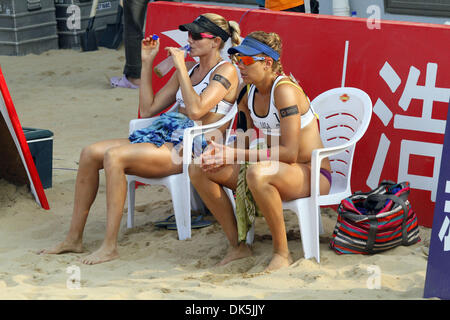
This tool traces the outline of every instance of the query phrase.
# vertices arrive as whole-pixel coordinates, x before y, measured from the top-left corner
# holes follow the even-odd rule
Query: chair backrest
[[[358,140],[362,137],[368,128],[372,112],[372,103],[370,97],[363,91],[357,88],[341,87],[326,91],[315,98],[311,103],[314,110],[319,115],[320,132],[321,138],[325,148],[345,145],[349,146],[344,151],[336,155],[329,157],[332,173],[332,192],[340,192],[350,189],[350,178],[355,145]]]

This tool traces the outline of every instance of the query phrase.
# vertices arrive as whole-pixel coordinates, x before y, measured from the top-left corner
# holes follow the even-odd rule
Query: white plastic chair
[[[355,145],[362,137],[368,128],[372,113],[372,103],[370,97],[361,89],[346,87],[341,87],[326,91],[315,98],[311,103],[312,107],[319,117],[320,133],[324,148],[313,150],[311,160],[311,196],[307,198],[302,198],[287,202],[283,202],[283,209],[290,209],[297,214],[305,259],[315,258],[320,264],[319,230],[323,234],[320,212],[320,206],[334,205],[352,194],[350,180]],[[328,195],[320,195],[319,181],[321,160],[328,157],[331,165],[332,185]],[[247,235],[247,244],[253,243],[254,225]],[[231,190],[224,188],[225,191],[235,206]]]
[[[151,185],[163,185],[167,187],[171,194],[179,240],[185,240],[191,238],[191,187],[188,170],[188,167],[192,159],[191,152],[183,152],[183,169],[182,173],[167,176],[160,178],[145,178],[133,175],[127,175],[128,189],[128,213],[127,224],[128,228],[132,228],[134,224],[135,190],[136,182]],[[184,129],[183,140],[183,151],[192,150],[194,139],[198,135],[212,131],[221,127],[230,120],[229,129],[231,129],[233,125],[237,111],[237,107],[235,104],[230,111],[222,118],[218,121],[211,124]],[[137,119],[131,120],[129,130],[130,134],[137,129],[144,128],[151,124],[156,118],[147,118],[145,119]],[[227,140],[231,130],[226,130],[226,138]]]

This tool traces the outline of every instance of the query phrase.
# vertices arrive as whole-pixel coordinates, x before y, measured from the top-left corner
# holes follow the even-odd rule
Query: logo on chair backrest
[[[347,102],[350,98],[347,94],[344,94],[340,96],[340,100],[343,102]]]

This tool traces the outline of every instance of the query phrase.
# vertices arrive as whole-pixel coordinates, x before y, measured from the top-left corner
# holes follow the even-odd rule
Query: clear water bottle
[[[168,56],[167,58],[162,61],[156,66],[154,67],[154,71],[156,75],[160,78],[164,77],[174,66],[174,62],[173,61],[172,56]],[[178,49],[185,51],[185,58],[187,53],[190,49],[190,47],[191,46],[187,45]]]
[[[351,13],[351,17],[357,17],[357,11],[352,11]]]

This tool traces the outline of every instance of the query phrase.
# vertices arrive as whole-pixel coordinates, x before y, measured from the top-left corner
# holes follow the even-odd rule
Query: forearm
[[[267,147],[260,149],[242,149],[238,148],[234,149],[233,158],[235,162],[240,162],[247,161],[251,162],[266,161],[273,160],[288,163],[294,163],[297,159],[295,153],[291,152],[286,148],[282,146],[277,146],[269,148]]]
[[[193,120],[197,120],[200,118],[199,113],[201,109],[200,107],[201,103],[201,99],[199,95],[195,91],[193,88],[192,83],[185,65],[181,65],[177,70],[177,76],[186,109],[186,112],[189,118]]]
[[[141,81],[139,89],[139,109],[141,117],[145,118],[154,116],[158,112],[155,112],[152,108],[154,97],[153,89],[152,84],[152,76],[153,60],[148,61],[142,61],[141,77]]]
[[[233,159],[235,163],[250,162],[255,162],[268,160],[267,155],[267,149],[251,149],[233,148]]]

